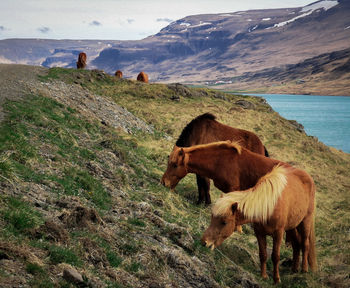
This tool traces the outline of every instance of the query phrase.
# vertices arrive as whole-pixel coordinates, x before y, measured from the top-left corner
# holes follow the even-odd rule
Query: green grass
[[[123,261],[124,260],[115,253],[111,251],[108,251],[106,254],[108,260],[111,266],[115,268],[119,267],[120,265]]]
[[[291,274],[288,267],[281,267],[282,287],[323,287],[328,285],[328,277],[339,274],[339,267],[349,268],[350,251],[345,232],[349,229],[349,199],[346,195],[350,186],[347,174],[350,168],[348,156],[330,151],[313,139],[293,129],[288,122],[274,113],[270,113],[267,106],[261,105],[258,98],[247,96],[227,95],[226,99],[219,99],[215,93],[204,88],[206,95],[202,92],[192,97],[180,97],[179,103],[170,100],[174,93],[167,85],[157,84],[144,85],[131,80],[118,80],[90,71],[79,71],[71,69],[53,68],[41,81],[62,80],[68,83],[77,82],[86,89],[113,100],[156,128],[153,135],[134,131],[132,135],[126,135],[85,118],[76,111],[48,98],[37,95],[30,95],[21,102],[6,102],[7,119],[0,124],[0,183],[11,187],[25,183],[34,183],[46,188],[54,200],[66,195],[79,197],[84,205],[96,208],[102,216],[119,215],[113,211],[115,202],[125,198],[129,201],[148,203],[153,211],[157,211],[163,220],[183,227],[193,238],[193,248],[186,252],[191,257],[197,257],[209,266],[208,275],[218,281],[222,287],[233,287],[239,284],[245,272],[263,287],[274,287],[272,280],[264,281],[260,278],[259,266],[256,262],[258,250],[252,229],[244,227],[244,234],[227,239],[220,249],[223,256],[217,251],[211,251],[201,245],[200,238],[210,219],[210,208],[195,205],[197,198],[195,178],[188,176],[179,183],[175,192],[171,193],[158,183],[166,167],[167,156],[183,127],[198,114],[208,112],[215,114],[220,122],[236,127],[255,131],[262,139],[272,157],[295,163],[313,175],[317,186],[318,210],[316,221],[317,245],[321,271],[316,274]],[[148,256],[155,242],[148,239],[160,237],[172,245],[177,244],[167,237],[171,231],[159,227],[146,218],[134,213],[132,205],[124,208],[131,211],[123,218],[118,218],[111,224],[117,228],[115,234],[109,235],[104,229],[91,231],[79,226],[70,231],[71,241],[66,246],[40,239],[30,240],[33,246],[47,256],[44,271],[51,271],[48,266],[66,263],[80,267],[92,265],[82,256],[82,248],[78,244],[80,239],[89,238],[106,257],[111,267],[124,270],[141,279],[147,275],[156,278],[167,273],[166,261],[159,263],[152,253],[148,265],[139,260],[140,254]],[[41,216],[21,216],[20,219],[34,217],[33,227],[20,228],[30,224],[16,224],[16,217],[3,216],[10,211],[7,197],[1,199],[0,224],[12,229],[11,239],[23,243],[29,237],[26,231],[39,225],[43,221]],[[50,287],[50,282],[40,277],[39,267],[25,267],[34,277],[33,287]],[[257,110],[238,110],[234,103],[241,98],[257,104]],[[100,152],[113,153],[122,165],[116,167],[99,158]],[[93,171],[91,163],[114,177],[109,184]],[[93,271],[86,269],[112,287],[123,287],[117,282],[112,284],[94,266]],[[281,246],[281,260],[291,258],[291,249]],[[212,186],[211,193],[213,202],[221,193]],[[116,200],[110,193],[120,190],[126,193]],[[25,202],[30,206],[25,209],[15,209],[21,211],[36,211],[32,204]],[[269,276],[272,272],[271,262],[269,262]],[[237,271],[232,262],[243,270]]]
[[[78,257],[73,249],[63,247],[54,245],[52,245],[49,249],[49,253],[50,261],[54,264],[65,263],[73,265],[78,267],[82,266],[82,260]]]
[[[15,234],[27,233],[26,231],[39,225],[43,222],[42,216],[38,211],[34,210],[32,206],[28,203],[19,198],[12,197],[8,197],[1,201],[3,205],[0,209],[0,214],[1,218],[5,221],[7,230]]]
[[[8,181],[12,182],[20,179],[41,184],[50,181],[56,182],[59,188],[52,191],[59,195],[76,195],[91,200],[99,209],[108,209],[110,205],[110,196],[101,183],[99,179],[89,174],[87,170],[78,169],[76,165],[85,166],[87,161],[96,160],[96,150],[100,149],[98,144],[88,148],[81,141],[82,135],[89,135],[88,141],[96,143],[103,132],[101,127],[82,118],[75,110],[68,108],[53,100],[42,96],[28,95],[24,101],[20,102],[8,101],[5,106],[7,113],[7,118],[0,127],[0,173],[0,182]],[[51,159],[61,172],[56,174],[38,171],[36,167],[47,163],[39,151],[45,145],[51,154]]]

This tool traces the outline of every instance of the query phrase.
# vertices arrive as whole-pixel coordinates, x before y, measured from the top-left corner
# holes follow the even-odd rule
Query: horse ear
[[[233,214],[234,213],[235,213],[237,209],[238,205],[237,201],[236,203],[232,204],[231,209]]]

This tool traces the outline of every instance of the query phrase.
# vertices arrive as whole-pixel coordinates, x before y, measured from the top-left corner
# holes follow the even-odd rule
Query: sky
[[[162,0],[0,0],[0,39],[15,38],[73,39],[125,40],[138,40],[157,33],[173,21],[180,19],[186,16],[198,14],[225,13],[255,9],[285,8],[292,7],[301,7],[316,1],[308,0],[193,0],[176,0],[172,1]]]

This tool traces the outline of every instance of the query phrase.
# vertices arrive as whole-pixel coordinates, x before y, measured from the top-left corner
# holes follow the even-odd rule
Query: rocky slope
[[[158,184],[166,165],[167,156],[183,127],[194,117],[205,112],[216,114],[221,122],[256,132],[267,147],[272,157],[280,159],[307,170],[314,178],[317,186],[317,208],[316,229],[320,271],[315,274],[291,274],[290,269],[291,249],[283,246],[281,257],[282,287],[340,287],[349,287],[349,253],[348,237],[350,210],[348,171],[350,167],[349,155],[328,147],[306,135],[296,123],[283,119],[259,98],[230,95],[206,89],[193,89],[181,85],[147,84],[129,80],[118,80],[100,71],[82,71],[54,68],[50,70],[20,65],[0,65],[0,102],[3,109],[0,133],[0,287],[272,287],[272,280],[264,281],[260,278],[256,240],[250,227],[244,225],[244,234],[232,236],[219,250],[210,251],[200,245],[199,239],[210,219],[210,208],[196,205],[195,178],[187,177],[181,181],[174,194]],[[212,187],[212,199],[219,197],[220,192]]]

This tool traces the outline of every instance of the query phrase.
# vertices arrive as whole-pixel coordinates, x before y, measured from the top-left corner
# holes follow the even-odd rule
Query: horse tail
[[[309,249],[308,258],[308,262],[312,271],[315,272],[317,271],[317,264],[316,253],[316,249],[315,244],[316,246],[315,231],[315,218],[314,211],[312,221],[310,234],[309,239]]]
[[[265,146],[264,147],[265,156],[267,157],[270,157],[268,152]]]

